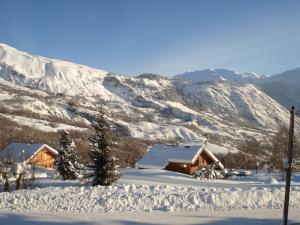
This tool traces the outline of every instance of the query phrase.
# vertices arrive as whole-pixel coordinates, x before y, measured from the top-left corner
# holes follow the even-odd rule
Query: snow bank
[[[284,188],[253,188],[248,190],[244,190],[239,188],[232,188],[228,189],[218,188],[185,187],[166,185],[157,185],[151,186],[147,185],[117,184],[110,187],[80,187],[50,188],[30,190],[24,190],[0,194],[0,210],[21,211],[33,211],[62,212],[66,211],[79,212],[133,212],[152,211],[156,210],[161,211],[195,211],[216,210],[221,211],[225,210],[258,209],[267,208],[271,209],[278,208],[282,208],[284,197]],[[300,187],[292,187],[291,191],[290,202],[290,207],[300,207]]]

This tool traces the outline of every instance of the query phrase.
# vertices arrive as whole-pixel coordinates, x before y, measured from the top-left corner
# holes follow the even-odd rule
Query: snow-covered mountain
[[[57,93],[64,93],[70,95],[75,95],[79,94],[86,95],[94,95],[106,93],[106,90],[100,89],[101,88],[100,84],[105,76],[108,72],[73,63],[52,59],[45,58],[40,56],[34,56],[6,45],[0,44],[0,63],[1,77],[6,80],[22,85],[40,89]]]
[[[265,76],[263,75],[259,75],[255,73],[245,72],[247,73],[240,73],[233,71],[225,69],[207,69],[203,70],[189,72],[186,72],[182,74],[175,75],[174,78],[177,79],[186,80],[194,82],[200,82],[211,81],[224,80],[241,83],[252,82],[259,79],[265,78]]]
[[[144,74],[137,77],[131,77],[112,74],[108,72],[73,63],[36,56],[18,50],[6,45],[0,45],[0,101],[3,109],[1,115],[11,119],[21,124],[33,125],[38,129],[57,129],[62,126],[67,126],[63,122],[54,124],[48,119],[54,117],[69,121],[86,124],[86,120],[80,117],[80,112],[94,112],[99,107],[103,107],[122,135],[152,140],[200,140],[204,137],[210,139],[212,143],[216,143],[233,149],[238,147],[238,143],[250,137],[266,142],[271,139],[277,128],[288,124],[288,111],[274,100],[251,84],[231,83],[229,77],[240,79],[254,79],[255,74],[238,74],[232,71],[218,70],[211,72],[211,76],[219,75],[223,78],[203,83],[168,78],[151,74]],[[69,128],[84,130],[85,126],[78,127],[76,124],[68,123]],[[76,113],[69,110],[71,105],[77,107]],[[43,115],[43,121],[37,119],[36,114]],[[24,115],[20,115],[20,109],[24,111]]]
[[[295,85],[290,84],[284,81],[267,81],[258,84],[258,87],[263,91],[288,109],[292,108],[291,107],[291,106],[295,106],[299,111],[300,108],[300,98],[299,100],[300,92],[300,88]]]
[[[300,109],[300,68],[290,70],[282,73],[270,76],[260,75],[253,73],[246,72],[244,73],[239,73],[234,71],[223,69],[208,69],[197,71],[192,72],[188,72],[174,76],[175,79],[186,80],[193,82],[200,82],[215,81],[226,80],[230,82],[237,83],[253,84],[268,95],[284,106],[288,109],[293,105]]]
[[[300,98],[299,100],[300,92],[300,68],[296,68],[298,69],[289,70],[282,73],[271,76],[261,80],[257,84],[260,88],[262,90],[277,101],[284,106],[289,109],[292,105],[296,106],[296,108],[300,109]]]
[[[286,71],[279,74],[278,74],[271,76],[267,79],[265,80],[272,81],[279,81],[284,82],[290,85],[300,88],[300,68],[296,68],[296,69]]]

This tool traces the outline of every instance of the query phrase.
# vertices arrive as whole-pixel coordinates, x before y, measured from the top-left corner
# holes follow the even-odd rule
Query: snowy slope
[[[300,87],[297,86],[286,82],[287,81],[283,81],[277,80],[279,81],[273,80],[268,80],[268,81],[258,84],[259,88],[278,102],[284,106],[288,109],[290,109],[293,105],[298,109],[300,109],[300,98],[299,100],[300,92]],[[296,80],[294,84],[297,84]]]
[[[38,56],[34,56],[3,44],[0,44],[0,69],[1,77],[6,80],[14,82],[21,85],[33,87],[53,92],[59,92],[72,95],[79,94],[88,94],[92,93],[96,95],[101,93],[104,98],[105,94],[109,94],[105,89],[101,89],[101,85],[99,85],[104,77],[107,73],[106,71],[90,68],[86,66],[53,59],[50,59]]]
[[[212,83],[194,83],[185,85],[181,83],[178,85],[178,89],[181,89],[183,97],[193,105],[199,105],[200,102],[203,110],[216,114],[221,114],[229,120],[236,119],[243,119],[265,127],[274,127],[278,126],[278,121],[284,121],[287,117],[287,113],[285,109],[274,100],[252,85],[248,84],[235,85],[225,82],[216,82]],[[272,110],[268,107],[272,105]]]
[[[300,92],[300,68],[296,68],[296,69],[286,71],[282,73],[275,75],[269,77],[265,79],[258,83],[259,86],[262,90],[284,106],[289,109],[292,105],[296,106],[296,108],[300,109],[300,98],[299,100]]]
[[[95,112],[99,107],[103,107],[109,117],[122,131],[122,135],[152,140],[201,140],[208,135],[212,142],[219,142],[223,146],[235,148],[239,142],[251,137],[265,142],[269,141],[277,128],[287,124],[288,112],[275,101],[252,85],[230,83],[223,80],[236,79],[257,79],[261,77],[254,74],[238,74],[234,72],[220,69],[210,71],[212,77],[222,75],[222,79],[212,82],[198,83],[167,78],[151,74],[144,74],[138,77],[131,77],[111,74],[105,71],[91,68],[73,63],[31,55],[6,45],[0,44],[0,100],[4,108],[11,110],[5,113],[20,116],[25,116],[16,113],[20,108],[24,111],[42,115],[44,119],[52,116],[82,123],[87,123],[86,119],[80,118],[80,114],[68,111],[70,102],[76,102],[77,112]],[[30,121],[19,119],[18,123],[29,123]],[[31,121],[37,127],[36,120]],[[47,121],[40,128],[47,126]]]
[[[278,74],[272,76],[267,79],[269,81],[280,81],[285,82],[289,84],[297,87],[300,88],[300,68],[296,68],[296,69],[286,71],[282,73]]]

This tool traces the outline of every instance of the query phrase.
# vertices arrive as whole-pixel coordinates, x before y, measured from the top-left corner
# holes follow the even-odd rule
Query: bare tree
[[[119,160],[118,162],[120,166],[125,167],[129,167],[134,168],[137,161],[144,157],[145,152],[146,153],[148,146],[146,142],[145,144],[145,141],[137,139],[131,138],[118,138],[117,141],[117,145],[113,146],[113,153]]]
[[[274,138],[273,142],[273,146],[274,145],[272,154],[270,158],[270,162],[273,166],[276,169],[283,170],[283,158],[285,157],[287,149],[288,143],[288,132],[287,128],[283,127],[281,127],[278,131]]]
[[[30,189],[35,187],[36,185],[36,179],[35,175],[36,169],[34,165],[30,165],[25,163],[21,163],[23,164],[16,165],[14,171],[14,175],[16,179],[16,190],[25,189]]]

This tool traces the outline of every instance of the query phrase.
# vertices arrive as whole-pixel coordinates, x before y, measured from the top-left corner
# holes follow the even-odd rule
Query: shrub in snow
[[[79,101],[78,100],[73,98],[74,99],[69,100],[68,104],[70,108],[78,108],[79,106]]]
[[[75,145],[71,138],[70,139],[69,134],[67,131],[63,130],[59,130],[60,136],[60,145],[58,151],[58,155],[55,161],[55,164],[59,173],[59,175],[63,180],[67,180],[68,179],[72,180],[76,179],[80,177],[79,170],[80,166],[77,159],[77,155],[75,151]]]
[[[225,172],[224,176],[225,178],[232,177],[234,178],[239,177],[244,177],[251,176],[253,174],[252,171],[248,170],[238,169],[239,170],[235,169],[231,169],[229,170],[226,172]]]
[[[16,182],[16,190],[23,189],[30,189],[35,187],[36,186],[35,171],[35,167],[31,165],[24,163],[20,163],[22,164],[17,164],[15,168],[16,168],[15,172]]]
[[[90,139],[91,143],[90,154],[92,161],[91,169],[92,173],[88,176],[93,178],[92,183],[93,186],[97,185],[101,185],[108,186],[113,184],[119,177],[117,170],[116,158],[113,157],[111,147],[113,143],[114,137],[109,126],[109,125],[102,112],[101,111],[100,115],[95,118],[91,122],[95,130],[95,135],[91,136]]]
[[[10,185],[9,181],[13,176],[13,164],[12,162],[4,161],[6,162],[2,161],[0,163],[0,179],[1,187],[3,184],[3,191],[5,192],[10,191]]]
[[[220,179],[224,178],[224,177],[219,170],[215,169],[217,168],[217,165],[215,164],[210,164],[208,165],[202,166],[195,172],[194,177],[200,179],[208,179],[212,180],[216,179]]]
[[[278,181],[273,177],[269,179],[269,183],[272,184],[278,184]]]
[[[27,164],[25,163],[16,163],[12,161],[3,161],[1,162],[0,163],[0,183],[3,184],[3,191],[10,191],[12,187],[12,181],[14,185],[15,183],[15,188],[16,190],[23,189],[29,189],[35,187],[36,182],[35,181],[35,167]]]

